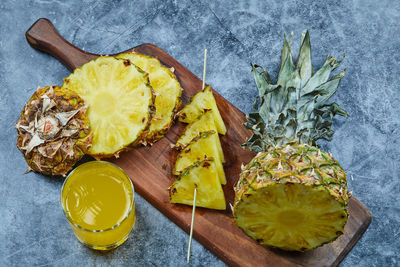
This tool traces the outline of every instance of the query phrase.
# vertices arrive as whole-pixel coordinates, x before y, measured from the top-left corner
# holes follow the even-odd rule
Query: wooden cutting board
[[[312,251],[301,253],[291,253],[263,247],[245,235],[234,223],[229,205],[225,211],[219,211],[197,208],[194,231],[194,238],[230,266],[335,266],[339,264],[367,229],[371,221],[371,213],[356,197],[351,197],[349,201],[349,218],[345,228],[344,234],[335,241]],[[174,125],[166,136],[151,147],[142,147],[121,154],[119,158],[109,160],[125,170],[131,178],[137,192],[166,216],[187,232],[189,233],[192,207],[169,203],[169,194],[167,189],[174,180],[171,169],[178,153],[169,147],[175,143],[184,128],[183,124],[178,122]],[[217,93],[213,92],[227,128],[227,134],[220,137],[226,159],[225,170],[227,179],[227,183],[223,188],[228,203],[233,203],[234,195],[233,187],[239,176],[241,164],[246,163],[255,155],[251,151],[242,149],[241,145],[250,134],[242,124],[245,120],[245,115],[238,109]],[[61,37],[49,20],[42,18],[35,22],[26,33],[27,40],[31,46],[55,57],[65,65],[71,71],[85,63],[99,56],[84,51],[74,46]],[[155,45],[149,44],[143,44],[126,51],[133,51],[156,57],[164,64],[175,69],[175,73],[184,89],[183,98],[184,103],[201,88],[201,80],[164,51]]]

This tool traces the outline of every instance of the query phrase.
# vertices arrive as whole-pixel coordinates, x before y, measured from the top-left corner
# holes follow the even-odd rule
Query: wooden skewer
[[[197,186],[195,185],[194,193],[193,204],[192,214],[191,225],[189,241],[188,248],[187,259],[187,263],[189,263],[190,257],[191,247],[193,231],[194,219],[196,205],[197,191]]]
[[[191,224],[189,240],[187,256],[187,263],[189,263],[190,257],[191,247],[193,232],[194,225],[195,211],[196,207],[197,191],[197,185],[195,185],[194,191],[193,206],[192,213]],[[205,49],[204,54],[204,60],[203,73],[202,90],[204,90],[205,86],[206,67],[207,57],[207,49]]]
[[[206,68],[207,60],[207,49],[205,49],[204,52],[204,58],[203,73],[202,89],[203,91],[205,87]]]

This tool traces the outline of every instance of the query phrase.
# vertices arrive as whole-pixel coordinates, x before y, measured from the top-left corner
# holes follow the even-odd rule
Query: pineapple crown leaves
[[[336,103],[327,103],[337,90],[342,77],[344,76],[345,70],[329,79],[331,72],[336,69],[345,57],[339,61],[329,55],[321,68],[314,73],[311,58],[311,48],[309,30],[303,34],[298,58],[294,65],[293,61],[291,47],[293,32],[288,42],[285,34],[277,83],[274,84],[269,74],[263,67],[251,64],[253,76],[259,92],[254,104],[254,112],[247,115],[247,122],[244,123],[245,127],[252,130],[253,134],[243,145],[257,152],[267,151],[269,147],[279,146],[290,143],[304,143],[316,146],[316,141],[320,139],[331,140],[334,132],[331,128],[333,117],[337,114],[348,118],[348,113]]]

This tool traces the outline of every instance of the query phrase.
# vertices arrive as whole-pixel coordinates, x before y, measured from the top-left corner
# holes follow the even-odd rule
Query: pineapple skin
[[[156,128],[152,127],[151,123],[158,119],[155,117],[158,115],[157,110],[157,103],[156,101],[158,92],[156,87],[152,87],[155,92],[154,102],[155,110],[154,114],[150,123],[149,128],[145,136],[141,142],[144,145],[152,145],[164,136],[169,130],[173,124],[176,113],[181,109],[182,105],[182,100],[181,98],[183,89],[180,84],[176,76],[173,71],[173,68],[170,69],[163,65],[157,58],[141,54],[134,52],[128,53],[123,53],[116,56],[116,58],[130,60],[132,64],[134,64],[140,68],[147,73],[148,72],[150,85],[152,86],[153,77],[151,72],[155,70],[151,68],[153,67],[161,69],[170,77],[170,82],[174,82],[179,89],[176,98],[174,102],[174,106],[169,115],[169,121],[165,123],[162,127]],[[137,62],[141,60],[145,61],[149,65],[153,66],[142,66]]]
[[[92,134],[86,114],[87,112],[84,101],[75,93],[56,86],[38,88],[37,90],[26,103],[16,124],[17,133],[17,146],[25,158],[29,167],[28,171],[31,170],[47,175],[66,175],[90,148],[92,140]],[[34,124],[35,120],[39,120],[47,114],[51,113],[55,114],[65,112],[69,112],[80,109],[82,110],[75,115],[67,123],[54,137],[44,137],[40,130],[36,129],[34,133],[39,135],[45,142],[34,147],[30,151],[25,147],[33,137],[32,132],[28,130]],[[43,107],[44,101],[42,100],[46,95],[55,105],[43,114]],[[65,131],[66,135],[62,135]]]
[[[242,171],[239,179],[234,189],[235,193],[235,199],[233,209],[233,215],[236,222],[241,229],[247,234],[251,236],[261,244],[280,248],[286,250],[307,251],[323,245],[334,240],[342,234],[348,217],[348,201],[349,193],[347,187],[346,173],[330,153],[324,152],[315,147],[305,144],[294,143],[289,145],[271,148],[267,151],[258,153],[248,164],[242,167]],[[323,243],[312,246],[305,246],[294,249],[281,244],[271,244],[268,240],[256,239],[254,233],[250,234],[249,230],[241,226],[238,218],[245,215],[237,213],[241,204],[250,196],[263,193],[263,190],[282,184],[287,185],[297,184],[318,190],[322,189],[329,193],[331,199],[339,204],[342,210],[340,213],[342,218],[342,222],[341,229],[332,234],[331,238]],[[304,203],[301,203],[300,209],[307,208]]]

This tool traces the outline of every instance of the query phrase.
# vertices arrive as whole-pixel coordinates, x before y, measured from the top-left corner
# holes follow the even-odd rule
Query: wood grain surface
[[[291,253],[261,246],[247,236],[235,225],[228,203],[226,211],[216,211],[197,207],[194,231],[194,238],[230,266],[337,266],[359,239],[368,227],[371,221],[371,213],[356,197],[351,197],[349,201],[349,218],[344,230],[344,234],[335,241],[312,251],[301,253]],[[119,159],[108,159],[124,169],[132,179],[136,191],[155,207],[185,231],[189,233],[192,207],[169,203],[169,194],[167,189],[175,178],[170,172],[178,152],[171,149],[170,145],[175,143],[184,128],[184,124],[177,122],[165,137],[150,147],[141,147],[121,154]],[[242,149],[241,145],[251,133],[242,126],[246,115],[214,91],[216,101],[227,128],[227,134],[220,137],[226,159],[225,170],[228,183],[223,187],[227,202],[233,204],[234,194],[233,187],[239,176],[241,164],[246,163],[255,155],[251,151]],[[41,18],[26,32],[27,40],[31,46],[55,57],[65,65],[71,71],[99,55],[88,53],[74,46],[61,37],[49,20]],[[202,84],[201,80],[164,51],[153,44],[143,44],[126,51],[133,51],[156,57],[165,65],[173,68],[184,90],[183,95],[183,102],[187,103],[189,98],[200,90]]]

